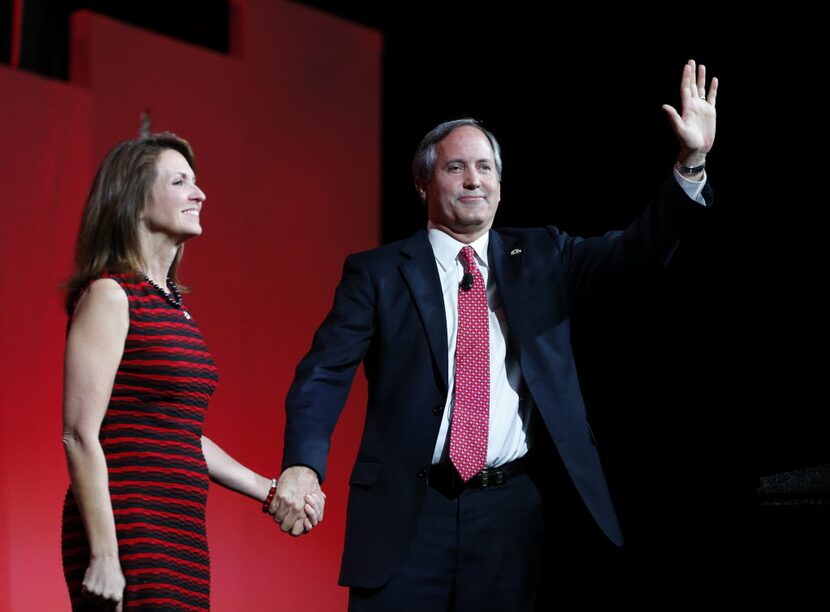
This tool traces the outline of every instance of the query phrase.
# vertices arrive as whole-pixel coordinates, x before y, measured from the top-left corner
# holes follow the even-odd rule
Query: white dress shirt
[[[520,402],[521,375],[516,358],[508,353],[509,331],[495,281],[490,272],[488,261],[489,232],[469,244],[473,249],[487,290],[490,354],[490,398],[488,448],[486,463],[488,467],[498,466],[523,456],[528,450],[527,436],[530,406],[519,406],[530,402]],[[433,463],[438,463],[443,455],[448,438],[453,407],[458,319],[458,290],[465,270],[457,256],[465,245],[430,224],[428,228],[428,237],[434,252],[442,289],[447,325],[449,377],[448,396],[433,456]]]

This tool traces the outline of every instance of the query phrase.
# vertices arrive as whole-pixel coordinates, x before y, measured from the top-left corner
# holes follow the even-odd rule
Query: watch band
[[[683,165],[678,161],[676,164],[676,168],[679,173],[683,175],[693,175],[697,174],[701,172],[705,169],[706,165],[705,161],[701,164],[697,166],[691,167]]]

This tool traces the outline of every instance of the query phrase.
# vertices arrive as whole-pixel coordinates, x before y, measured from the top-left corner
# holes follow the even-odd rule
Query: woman
[[[208,609],[210,604],[209,556],[205,532],[205,506],[209,479],[261,502],[266,512],[276,489],[276,482],[242,466],[202,434],[205,411],[217,380],[217,370],[193,318],[185,307],[176,280],[185,240],[201,234],[200,214],[206,195],[195,183],[193,153],[188,143],[169,132],[118,144],[102,162],[88,196],[77,244],[75,271],[68,284],[67,309],[70,316],[65,359],[63,438],[71,481],[64,508],[62,543],[64,570],[74,610],[106,604],[116,609]],[[310,531],[322,517],[323,499],[308,496],[303,528]]]

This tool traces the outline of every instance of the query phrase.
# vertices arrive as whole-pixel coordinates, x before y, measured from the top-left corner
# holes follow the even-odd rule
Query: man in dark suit
[[[681,84],[681,113],[664,106],[681,145],[678,163],[653,204],[626,231],[590,239],[573,238],[554,227],[498,231],[491,228],[500,198],[501,157],[497,139],[474,120],[464,119],[439,125],[424,138],[412,162],[416,186],[428,210],[429,226],[406,240],[347,257],[332,307],[298,369],[288,396],[283,469],[272,510],[285,531],[302,534],[306,496],[316,493],[325,476],[330,437],[346,399],[357,367],[362,360],[370,388],[365,429],[352,475],[341,583],[350,586],[350,610],[531,610],[538,581],[543,512],[533,471],[560,461],[594,520],[610,540],[621,546],[622,536],[586,416],[571,348],[569,318],[584,293],[652,262],[667,263],[692,219],[703,213],[711,195],[705,183],[704,160],[714,141],[717,79],[705,93],[705,70],[690,61],[684,68]],[[534,441],[543,432],[554,444],[544,455]]]

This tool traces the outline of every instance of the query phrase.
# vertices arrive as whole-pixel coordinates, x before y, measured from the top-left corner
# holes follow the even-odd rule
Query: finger
[[[279,523],[284,520],[289,511],[288,505],[278,505],[275,509],[273,515],[275,521]]]
[[[714,76],[711,81],[707,101],[714,106],[716,102],[718,86],[718,79]]]
[[[689,91],[691,77],[691,73],[689,63],[687,63],[683,68],[681,81],[680,88],[680,98],[682,104],[688,95]]]
[[[705,79],[706,71],[705,66],[701,64],[698,66],[697,77],[697,95],[701,98],[705,99]]]
[[[292,532],[293,528],[297,521],[296,516],[286,516],[280,523],[280,528],[285,532]]]
[[[662,105],[662,108],[667,114],[675,132],[679,130],[682,125],[682,120],[680,116],[676,110],[672,106],[668,105]]]
[[[319,518],[322,519],[322,516],[324,507],[324,503],[319,497],[315,496],[306,496],[306,506],[311,506],[311,507]]]
[[[306,517],[305,520],[310,522],[312,526],[316,526],[319,522],[319,515],[311,505],[307,504],[305,508]]]
[[[291,534],[296,537],[302,535],[305,531],[304,519],[298,519],[293,525],[291,529]]]
[[[308,518],[307,517],[304,521],[304,531],[307,533],[311,531],[313,527]]]
[[[687,65],[689,69],[688,78],[686,85],[687,89],[686,94],[692,97],[698,97],[697,88],[695,79],[696,73],[696,65],[694,60],[690,59]]]

